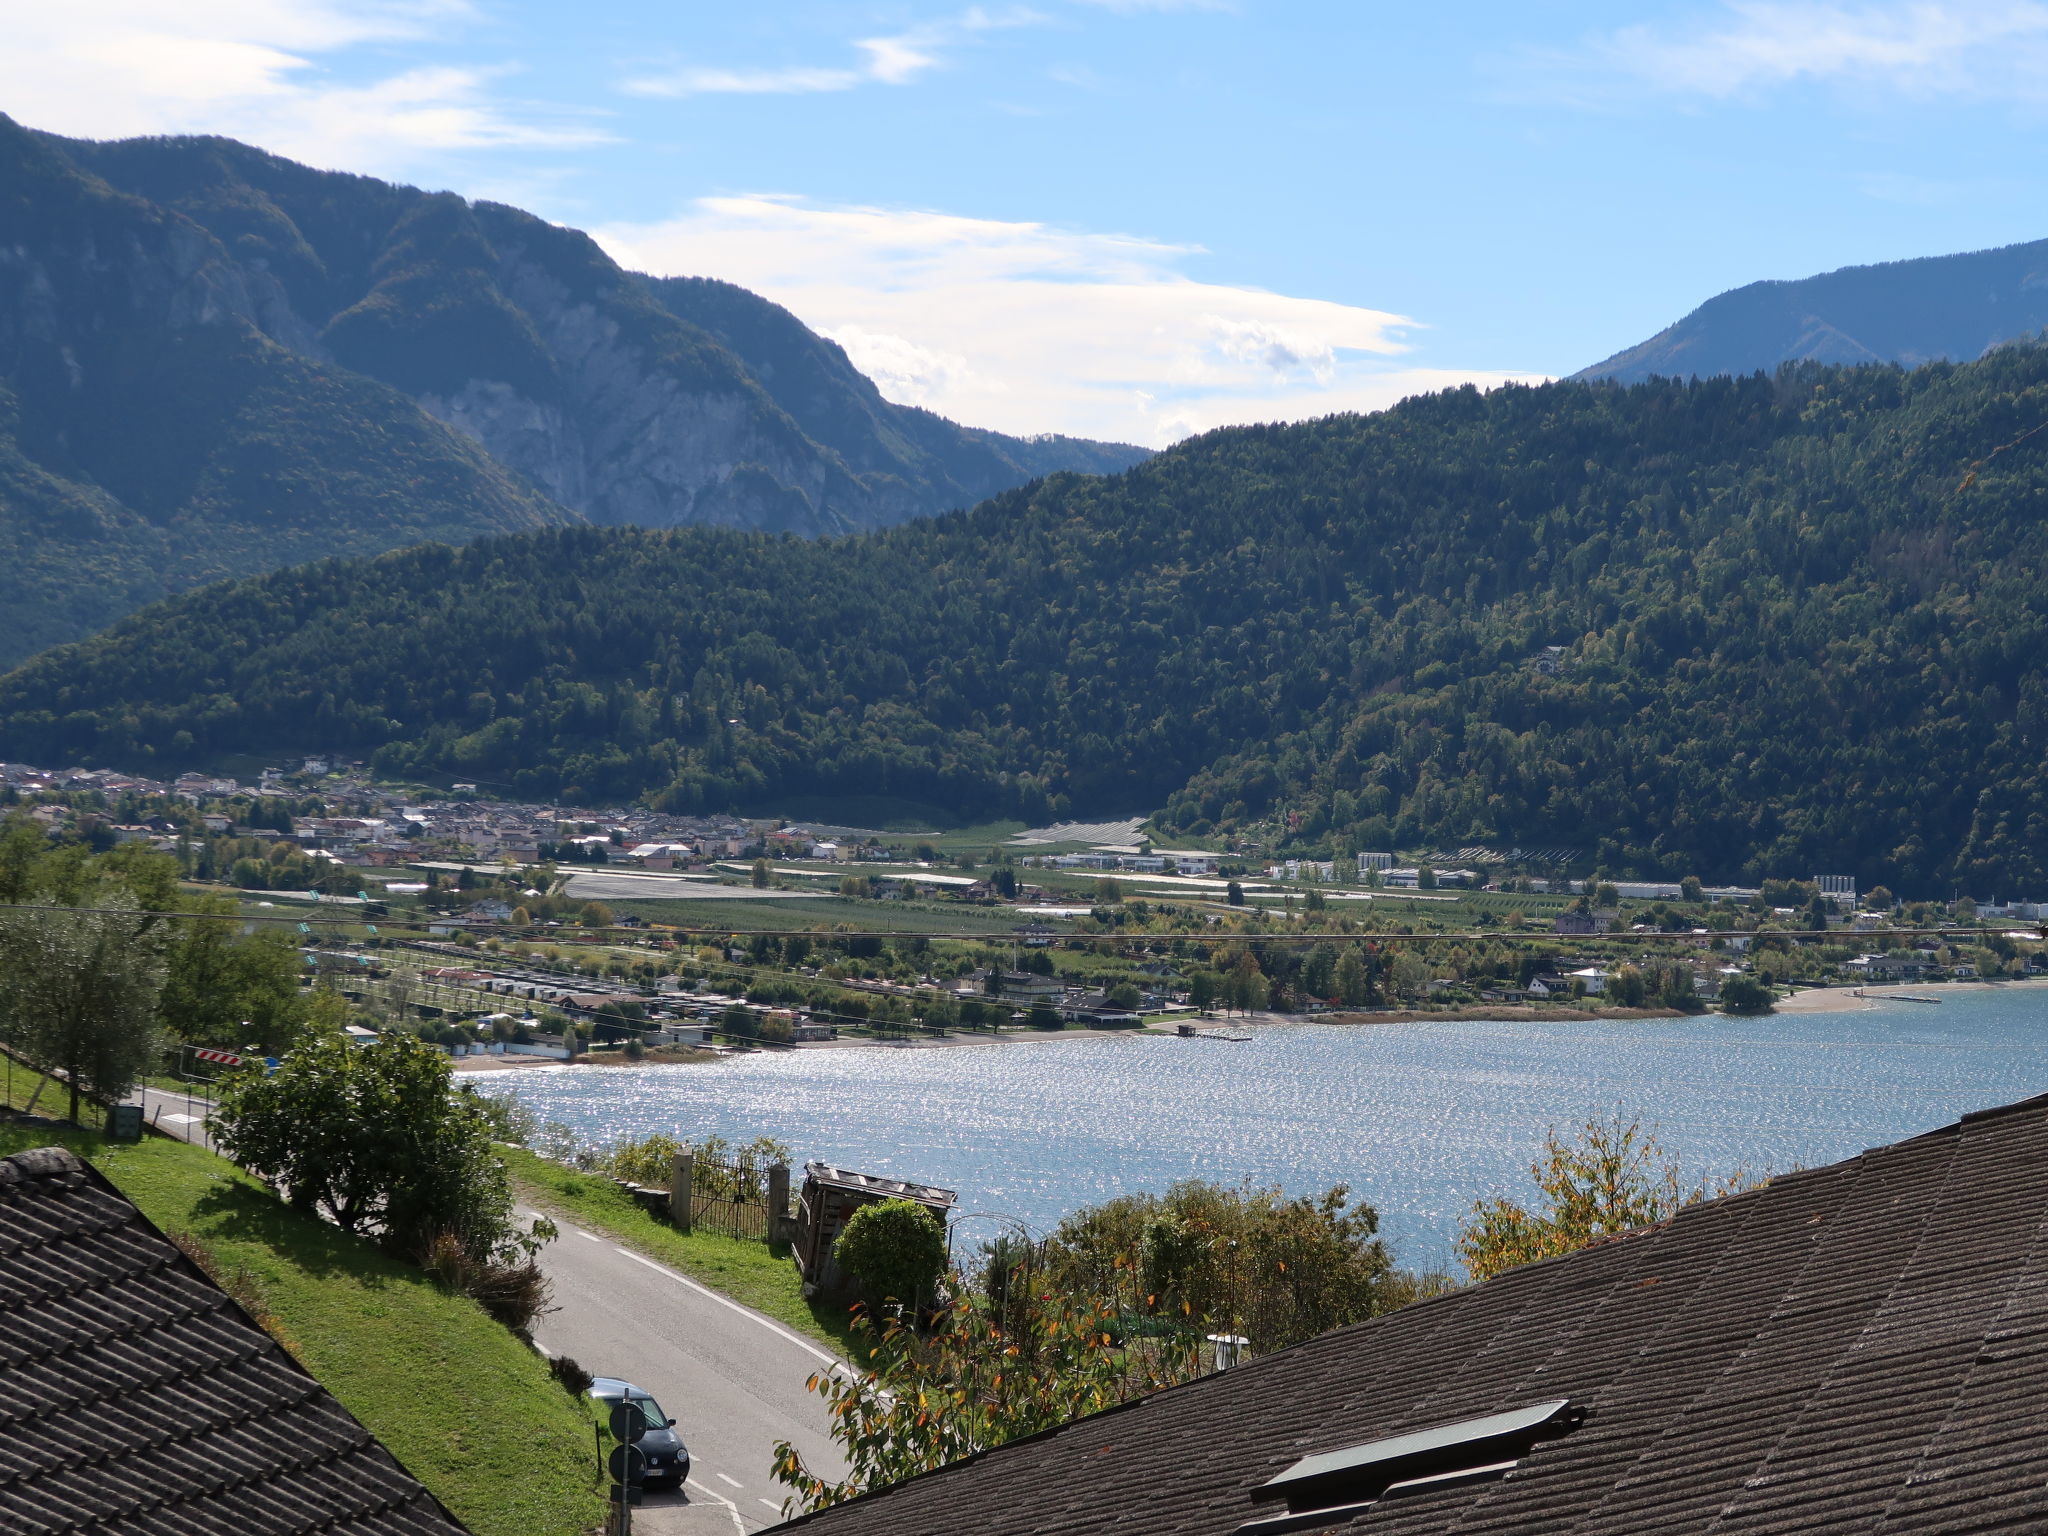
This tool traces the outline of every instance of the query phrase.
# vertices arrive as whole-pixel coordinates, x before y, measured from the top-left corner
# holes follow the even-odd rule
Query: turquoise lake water
[[[769,1133],[809,1158],[958,1189],[961,1211],[1003,1213],[1042,1231],[1074,1207],[1189,1176],[1273,1184],[1304,1194],[1342,1182],[1378,1208],[1400,1263],[1448,1265],[1457,1222],[1479,1195],[1527,1190],[1527,1166],[1547,1126],[1620,1112],[1654,1123],[1666,1145],[1699,1173],[1821,1164],[1943,1124],[1964,1113],[2048,1090],[2048,986],[1949,994],[1943,1005],[1886,1004],[1868,1012],[1634,1021],[1262,1027],[1244,1044],[1147,1037],[1067,1037],[952,1049],[826,1049],[744,1056],[709,1065],[629,1068],[531,1068],[470,1079],[486,1091],[509,1093],[597,1142],[660,1131],[687,1140],[714,1132],[739,1141]]]

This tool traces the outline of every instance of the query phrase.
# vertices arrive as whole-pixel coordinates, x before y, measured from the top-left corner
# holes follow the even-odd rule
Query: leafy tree
[[[1741,1171],[1716,1180],[1688,1181],[1677,1162],[1639,1120],[1623,1120],[1619,1115],[1608,1121],[1588,1121],[1569,1142],[1553,1126],[1529,1172],[1541,1198],[1530,1207],[1502,1195],[1477,1201],[1457,1240],[1457,1249],[1472,1279],[1480,1282],[1514,1266],[1579,1250],[1602,1238],[1666,1220],[1688,1205],[1752,1187],[1762,1180]]]
[[[1211,969],[1204,968],[1193,971],[1188,977],[1189,1001],[1201,1013],[1206,1013],[1222,994],[1223,978]]]
[[[196,1044],[222,1046],[255,1045],[273,1056],[289,1046],[309,1020],[311,995],[300,992],[301,957],[286,933],[260,925],[250,934],[237,934],[233,925],[209,916],[173,922],[159,1007],[159,1019],[177,1038]],[[207,902],[213,912],[232,910],[226,902]]]
[[[583,927],[598,929],[611,927],[613,923],[613,914],[611,909],[602,902],[593,901],[585,904],[580,911],[579,920]]]
[[[1248,950],[1241,954],[1223,979],[1222,997],[1226,1007],[1247,1013],[1264,1009],[1270,999],[1270,985],[1254,955]]]
[[[505,1166],[492,1149],[493,1123],[470,1090],[454,1091],[447,1056],[414,1038],[390,1033],[363,1047],[333,1037],[306,1040],[272,1072],[241,1070],[227,1079],[211,1124],[217,1141],[229,1157],[270,1183],[296,1208],[318,1213],[346,1231],[375,1237],[394,1252],[421,1260],[445,1237],[473,1264],[515,1267],[529,1260],[553,1229],[541,1223],[522,1231],[513,1220],[511,1190]]]
[[[29,1062],[64,1079],[69,1094],[69,1118],[76,1124],[83,1095],[107,1104],[122,1099],[156,1062],[161,1046],[155,1012],[164,974],[155,917],[139,910],[123,891],[105,890],[92,897],[94,910],[31,910],[0,913],[0,1025],[9,1044]]]
[[[1113,878],[1103,877],[1096,881],[1094,895],[1095,904],[1102,906],[1115,906],[1123,901],[1123,890],[1120,882]]]
[[[1026,1019],[1027,1027],[1050,1031],[1064,1029],[1064,1021],[1057,1009],[1046,1003],[1040,1002],[1032,1005],[1027,1012]]]
[[[1680,883],[1681,898],[1689,904],[1702,904],[1706,899],[1704,886],[1696,875],[1687,875]]]
[[[1608,1000],[1619,1007],[1641,1008],[1647,1000],[1648,991],[1643,973],[1633,965],[1622,965],[1608,978],[1605,990]]]
[[[931,1298],[948,1261],[943,1227],[926,1207],[909,1200],[885,1200],[860,1207],[850,1216],[834,1244],[834,1256],[841,1269],[854,1279],[872,1303],[912,1308]]]
[[[1719,992],[1719,1003],[1724,1012],[1735,1014],[1760,1014],[1772,1011],[1774,995],[1770,988],[1751,976],[1731,976],[1724,981]]]
[[[1301,985],[1304,992],[1313,997],[1326,998],[1331,996],[1335,980],[1337,957],[1335,949],[1328,944],[1318,944],[1305,957],[1301,970]]]
[[[775,1445],[775,1476],[793,1491],[784,1513],[825,1508],[1027,1435],[1106,1409],[1154,1388],[1190,1379],[1204,1369],[1199,1352],[1184,1341],[1131,1353],[1117,1341],[1118,1310],[1112,1305],[1049,1293],[1031,1305],[1007,1308],[1001,1295],[993,1305],[957,1279],[948,1288],[956,1298],[923,1332],[898,1319],[856,1318],[852,1372],[818,1372],[806,1384],[825,1400],[832,1435],[846,1464],[844,1474],[817,1472],[786,1440]]]
[[[1107,990],[1106,999],[1110,1006],[1125,1010],[1137,1010],[1141,1000],[1138,986],[1128,981],[1118,983]]]
[[[767,889],[771,883],[771,873],[769,864],[765,858],[758,858],[751,864],[751,885],[757,889]]]
[[[1246,904],[1246,897],[1241,885],[1238,881],[1233,879],[1227,883],[1226,898],[1228,905],[1241,907]]]
[[[1395,951],[1389,962],[1389,979],[1394,990],[1401,996],[1412,1001],[1424,995],[1430,977],[1429,968],[1422,956],[1414,950],[1405,948]]]
[[[1355,948],[1347,948],[1339,958],[1334,969],[1333,980],[1338,1000],[1348,1006],[1359,1006],[1371,1001],[1371,979],[1368,967]]]

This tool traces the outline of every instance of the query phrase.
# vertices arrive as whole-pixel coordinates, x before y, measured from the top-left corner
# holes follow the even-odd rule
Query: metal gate
[[[748,1156],[707,1157],[700,1152],[694,1156],[692,1172],[692,1227],[765,1242],[769,1234],[769,1166]]]

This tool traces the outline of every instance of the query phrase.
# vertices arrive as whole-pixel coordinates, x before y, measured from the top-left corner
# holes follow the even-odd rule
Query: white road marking
[[[172,1124],[188,1124],[197,1123],[202,1117],[186,1114],[175,1113],[160,1116],[161,1123]]]
[[[841,1363],[828,1353],[759,1314],[727,1297],[637,1253],[615,1244],[615,1249],[625,1256],[685,1286],[759,1324],[823,1362],[829,1367],[836,1367]]]
[[[694,1478],[689,1478],[685,1485],[702,1493],[710,1499],[726,1508],[732,1519],[735,1530],[745,1536],[745,1529],[740,1514],[735,1503]]]
[[[574,1227],[567,1229],[592,1242],[602,1243],[602,1239],[591,1233]]]
[[[781,1504],[777,1501],[764,1498],[758,1500],[779,1515],[781,1511]]]
[[[735,1489],[743,1489],[745,1485],[721,1472],[713,1474],[719,1478],[719,1479]]]

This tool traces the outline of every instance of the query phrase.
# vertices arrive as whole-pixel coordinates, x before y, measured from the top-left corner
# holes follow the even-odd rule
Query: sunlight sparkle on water
[[[1377,1206],[1402,1263],[1447,1264],[1457,1221],[1478,1195],[1526,1188],[1528,1163],[1547,1126],[1620,1111],[1655,1123],[1665,1143],[1699,1173],[1819,1164],[2048,1088],[2048,991],[1953,993],[1942,1008],[1897,1005],[1871,1012],[1601,1023],[1425,1023],[1352,1027],[1306,1024],[1257,1030],[1246,1045],[1150,1037],[1058,1037],[953,1049],[822,1049],[744,1056],[705,1066],[527,1069],[474,1079],[599,1142],[663,1131],[682,1137],[774,1135],[806,1157],[959,1189],[962,1210],[1006,1212],[1043,1231],[1073,1207],[1189,1176],[1275,1184],[1306,1194],[1340,1181]]]

